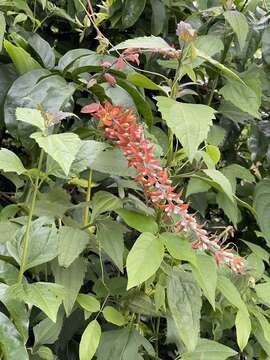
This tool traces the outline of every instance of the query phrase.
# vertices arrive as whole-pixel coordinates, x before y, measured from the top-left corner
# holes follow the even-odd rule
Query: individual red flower
[[[188,205],[183,202],[179,193],[175,192],[170,180],[168,169],[164,169],[160,164],[160,159],[155,157],[153,153],[153,146],[145,136],[143,125],[138,124],[136,116],[131,109],[123,106],[115,106],[106,101],[103,106],[96,104],[96,108],[93,104],[89,105],[91,109],[90,113],[100,120],[100,126],[104,129],[106,137],[119,147],[128,161],[129,166],[133,166],[138,172],[135,179],[142,187],[146,196],[150,198],[154,207],[163,211],[166,219],[172,219],[176,214],[179,219],[175,225],[175,232],[184,232],[193,239],[192,248],[210,252],[213,254],[218,264],[225,263],[236,273],[241,273],[244,271],[243,258],[233,254],[232,250],[221,246],[218,239],[211,240],[203,226],[197,223],[195,217],[188,212]],[[92,109],[97,109],[93,113]]]
[[[106,80],[111,86],[115,86],[117,83],[117,82],[114,76],[108,73],[106,73],[105,72],[104,77]]]

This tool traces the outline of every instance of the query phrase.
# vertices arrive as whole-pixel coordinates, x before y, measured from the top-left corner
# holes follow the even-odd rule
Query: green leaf
[[[24,108],[17,108],[16,111],[16,116],[17,120],[25,122],[30,124],[34,126],[39,128],[42,132],[44,132],[46,128],[44,119],[40,111],[36,109]]]
[[[226,83],[227,84],[218,91],[223,96],[225,100],[229,101],[238,108],[243,111],[248,113],[256,118],[260,118],[259,110],[260,104],[257,97],[255,92],[250,87],[243,83],[235,80],[231,80]]]
[[[14,172],[20,175],[26,171],[21,161],[17,155],[16,155],[11,151],[7,149],[1,147],[0,152],[0,170],[2,170],[5,172]]]
[[[160,37],[150,36],[147,36],[143,37],[138,37],[133,39],[129,39],[123,42],[122,42],[111,49],[111,51],[129,48],[153,49],[172,49],[167,42]]]
[[[218,147],[213,145],[207,145],[206,148],[206,152],[210,157],[214,163],[216,165],[219,161],[221,157],[221,155],[220,151]]]
[[[61,268],[55,261],[52,266],[53,272],[55,278],[55,282],[63,287],[65,291],[65,295],[63,299],[63,303],[67,317],[71,314],[74,305],[76,301],[76,299],[84,280],[87,265],[83,258],[78,258],[67,268]]]
[[[266,63],[266,64],[270,65],[270,24],[268,24],[266,28],[264,30],[262,34],[261,42],[262,54],[263,58]]]
[[[241,351],[246,347],[251,331],[251,323],[250,318],[248,312],[238,310],[236,317],[235,323],[236,327],[237,343]]]
[[[192,272],[195,279],[199,285],[202,289],[205,296],[208,300],[212,306],[215,311],[215,295],[217,283],[217,267],[216,262],[212,256],[201,254],[197,254],[196,258],[197,262],[197,267],[192,266]]]
[[[54,360],[55,358],[53,353],[51,349],[47,347],[43,346],[41,346],[38,350],[37,354],[38,354],[41,359],[48,360]]]
[[[82,308],[87,311],[93,313],[98,312],[100,309],[100,304],[98,300],[92,295],[88,294],[83,294],[79,293],[77,297],[77,301]]]
[[[71,165],[75,158],[82,144],[79,136],[73,133],[67,133],[55,134],[49,135],[45,137],[40,133],[35,133],[31,135],[42,149],[54,159],[59,165],[62,169],[66,175],[68,175]]]
[[[269,256],[270,256],[268,252],[260,246],[250,242],[243,240],[242,240],[251,250],[252,252],[263,260],[269,263]]]
[[[188,240],[176,234],[167,232],[168,233],[161,233],[160,238],[163,242],[169,253],[173,258],[184,261],[188,261],[196,267],[197,266],[196,257],[195,253],[191,246],[191,245]]]
[[[79,347],[79,356],[80,360],[91,360],[95,354],[100,340],[101,334],[101,329],[99,323],[95,320],[94,320],[89,323],[82,336]]]
[[[151,34],[155,35],[155,36],[159,35],[162,31],[166,22],[167,19],[166,14],[166,9],[165,5],[162,0],[151,0],[152,13],[151,22]]]
[[[158,226],[153,216],[149,216],[133,211],[125,209],[119,209],[115,212],[117,212],[125,222],[126,224],[135,229],[141,232],[147,232],[154,233],[154,234],[158,232]]]
[[[217,68],[226,75],[232,79],[236,80],[244,84],[244,83],[238,75],[227,67],[225,66],[221,63],[217,61],[210,56],[204,52],[198,49],[196,49],[196,55],[201,58],[207,61],[211,64]]]
[[[141,349],[142,347],[151,357],[155,357],[155,352],[150,342],[145,338],[141,335],[134,329],[127,331],[127,329],[120,329],[122,330],[105,331],[102,335],[99,347],[97,353],[97,359],[100,360],[142,360]]]
[[[129,81],[138,87],[153,90],[163,91],[162,87],[161,87],[153,82],[153,81],[144,75],[143,74],[135,73],[130,73],[132,74],[128,74],[127,79]]]
[[[224,16],[226,20],[230,25],[237,36],[241,51],[244,47],[245,43],[248,33],[249,29],[247,20],[244,14],[235,10],[229,10],[224,12]]]
[[[206,339],[200,339],[200,340],[194,352],[190,353],[184,353],[182,359],[185,360],[225,360],[229,358],[238,354],[235,351],[228,347],[224,345],[214,341]]]
[[[110,211],[116,210],[122,207],[122,203],[121,199],[110,193],[105,191],[100,191],[96,193],[95,194],[92,201],[92,211],[91,218],[90,222],[93,223],[97,216],[105,212]]]
[[[188,197],[193,194],[204,192],[206,192],[212,187],[209,185],[204,181],[200,179],[195,178],[191,178],[188,183],[188,184],[185,197],[187,198]]]
[[[55,258],[58,254],[58,242],[57,231],[53,220],[46,217],[41,217],[36,220],[32,222],[31,230],[30,235],[28,252],[24,266],[25,270],[32,268],[36,266],[47,262]],[[19,265],[21,262],[23,251],[22,243],[24,238],[26,229],[26,225],[17,230],[15,235],[15,239],[7,243],[8,250],[12,257],[16,260]]]
[[[142,233],[136,241],[129,253],[127,259],[127,265],[128,283],[127,290],[142,283],[154,275],[160,266],[163,259],[164,253],[164,248],[162,242],[156,237],[153,234],[145,232],[146,233]],[[148,255],[151,254],[151,256]]]
[[[270,306],[270,295],[269,297],[270,291],[270,283],[268,282],[264,283],[258,284],[255,286],[255,290],[260,302],[269,306]]]
[[[103,250],[110,258],[122,273],[123,271],[123,266],[124,244],[124,240],[123,235],[125,228],[120,224],[109,219],[98,223],[97,228],[97,240]]]
[[[77,49],[73,49],[65,53],[60,59],[57,67],[60,71],[64,72],[67,71],[70,66],[78,59],[84,56],[85,56],[93,54],[95,53],[91,50],[83,48],[79,48]]]
[[[224,276],[220,275],[218,277],[217,287],[218,289],[227,300],[233,305],[243,312],[247,312],[247,308],[241,297],[239,292],[235,285],[231,282],[232,281]]]
[[[208,132],[207,143],[208,143],[215,146],[219,146],[224,140],[226,132],[222,127],[217,125],[213,125],[210,129],[209,134]]]
[[[169,278],[168,282],[167,295],[169,307],[179,338],[181,338],[185,345],[188,351],[194,351],[198,343],[200,327],[200,315],[202,303],[200,290],[196,283],[195,283],[191,274],[174,268]]]
[[[11,299],[11,298],[7,296],[7,291],[9,287],[6,284],[0,283],[0,300],[4,305],[7,310],[17,329],[20,333],[23,339],[24,343],[26,343],[28,339],[29,335],[28,333],[29,331],[29,318],[30,314],[28,310],[26,309],[25,304],[21,301],[16,300],[18,299]]]
[[[0,14],[0,53],[2,50],[2,45],[5,31],[6,27],[6,24],[4,15],[1,11]]]
[[[122,12],[122,23],[124,27],[124,28],[128,28],[135,24],[136,22],[139,18],[145,7],[146,1],[147,0],[138,0],[135,2],[132,0],[125,0],[124,2],[124,6]]]
[[[121,326],[125,324],[126,322],[126,321],[123,315],[117,310],[114,307],[110,306],[106,306],[103,310],[102,312],[105,319],[105,320],[118,326]]]
[[[218,186],[220,191],[224,192],[231,201],[234,202],[233,192],[232,187],[229,181],[220,171],[213,169],[206,169],[208,170],[203,170],[205,174],[211,178]]]
[[[58,257],[59,265],[66,268],[70,266],[86,247],[89,242],[89,238],[88,234],[84,231],[68,226],[62,226],[59,231],[59,242],[58,249],[59,253]]]
[[[65,292],[63,287],[57,284],[51,283],[41,282],[37,282],[32,284],[19,284],[11,286],[7,291],[8,296],[12,299],[15,298],[24,301],[25,303],[34,305],[43,311],[53,322],[57,322],[57,315],[59,307],[62,302],[65,295]]]
[[[29,358],[21,337],[14,325],[1,311],[0,314],[0,348],[5,360],[13,360],[17,359],[24,360],[28,360]]]
[[[10,42],[6,40],[4,40],[4,45],[5,49],[9,55],[13,62],[16,67],[17,71],[21,74],[23,74],[27,72],[32,70],[41,68],[40,64],[34,59],[32,58],[30,54],[26,52],[23,48],[15,46]]]
[[[269,219],[270,209],[270,179],[267,179],[267,178],[262,180],[256,185],[254,195],[254,199],[253,206],[255,209],[257,213],[257,220],[261,230],[263,234],[267,241],[268,245],[270,244],[270,223]]]
[[[98,154],[93,161],[89,162],[89,167],[94,170],[112,175],[121,176],[135,176],[136,172],[133,168],[128,168],[128,162],[124,156],[119,149],[112,149],[103,151]]]
[[[262,311],[258,309],[252,309],[252,312],[254,316],[255,316],[259,323],[263,331],[264,336],[269,345],[270,342],[270,326],[269,322],[265,316],[260,312]]]
[[[180,141],[190,161],[192,161],[199,146],[203,140],[206,140],[209,129],[212,124],[212,120],[214,117],[215,110],[205,105],[197,104],[193,104],[179,103],[172,99],[159,96],[157,97],[158,103],[158,108],[167,124],[175,134]],[[201,116],[198,118],[198,113]]]
[[[38,348],[40,345],[45,344],[52,344],[56,342],[58,338],[62,328],[63,322],[64,311],[59,311],[56,322],[54,322],[48,318],[46,318],[41,321],[36,325],[33,328],[34,335],[35,337],[35,341],[34,348]]]
[[[13,265],[5,261],[1,260],[0,261],[0,283],[3,282],[8,285],[12,285],[16,283],[17,281],[19,272],[17,268]],[[0,227],[1,234],[3,234],[1,230],[1,228]]]

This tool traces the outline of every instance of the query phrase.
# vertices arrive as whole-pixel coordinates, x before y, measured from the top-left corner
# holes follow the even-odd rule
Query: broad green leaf
[[[188,184],[185,197],[189,197],[190,195],[202,192],[206,192],[212,187],[209,185],[204,181],[200,179],[195,178],[191,178],[188,183]]]
[[[58,257],[59,265],[66,268],[70,266],[86,247],[89,242],[89,238],[88,234],[84,231],[68,226],[62,226],[59,231],[59,242],[58,249],[59,253]]]
[[[153,49],[168,49],[166,50],[172,49],[167,42],[160,37],[150,36],[147,36],[143,37],[138,37],[133,39],[129,39],[123,42],[122,42],[111,49],[111,51],[129,48]]]
[[[207,145],[206,148],[206,152],[210,157],[214,163],[216,165],[219,161],[221,157],[221,155],[220,151],[218,147],[213,145]]]
[[[107,331],[102,334],[100,342],[97,353],[97,360],[143,360],[141,353],[142,347],[151,357],[155,357],[155,352],[150,342],[134,329],[129,331],[125,328],[120,330]]]
[[[221,169],[221,171],[230,181],[234,192],[236,189],[236,179],[239,179],[244,180],[249,182],[253,182],[255,181],[255,177],[253,175],[250,171],[250,170],[238,164],[232,164],[230,165],[225,167]]]
[[[270,306],[270,282],[265,282],[267,283],[262,283],[258,284],[255,286],[255,290],[260,302],[269,306]]]
[[[238,108],[243,111],[248,113],[256,118],[260,118],[259,110],[260,104],[258,101],[256,94],[253,89],[248,86],[244,83],[234,80],[227,81],[226,85],[222,87],[218,92],[223,96],[225,100],[229,101]]]
[[[250,318],[248,312],[243,312],[245,311],[238,310],[236,317],[235,324],[236,328],[237,342],[239,347],[242,352],[245,347],[246,347],[251,331],[251,323]]]
[[[151,22],[151,34],[155,35],[155,36],[159,35],[162,31],[167,20],[166,7],[162,0],[151,0],[152,13]]]
[[[21,336],[10,319],[1,312],[0,313],[0,344],[1,352],[5,360],[18,360],[16,359],[24,360],[28,360],[29,358]]]
[[[32,59],[31,55],[22,48],[14,45],[10,42],[6,40],[4,40],[4,45],[5,49],[9,55],[13,62],[16,67],[17,71],[21,74],[23,74],[27,72],[32,70],[41,68],[40,64],[33,58]]]
[[[212,256],[201,254],[198,253],[196,257],[197,265],[196,267],[192,266],[192,272],[195,279],[199,285],[202,289],[205,296],[215,310],[215,295],[217,283],[217,267],[216,262]]]
[[[23,165],[19,157],[11,151],[7,149],[1,147],[0,152],[0,170],[2,170],[5,172],[14,172],[20,175],[21,174],[25,172],[26,172],[26,170]]]
[[[26,310],[25,304],[21,301],[16,299],[12,299],[6,295],[9,287],[5,284],[0,282],[0,302],[2,302],[3,303],[16,327],[22,337],[24,344],[27,342],[29,336],[28,331],[29,333],[29,319],[30,313],[27,308]]]
[[[78,294],[82,285],[83,285],[87,265],[83,258],[78,258],[67,268],[61,268],[55,261],[52,266],[53,272],[55,278],[55,282],[63,287],[65,292],[65,295],[63,299],[63,303],[67,317],[71,314],[74,305]]]
[[[246,258],[247,264],[247,268],[250,269],[249,272],[250,276],[252,276],[255,280],[256,281],[260,279],[261,279],[264,274],[265,270],[265,266],[263,260],[255,254],[253,253],[251,254],[249,254]]]
[[[259,323],[261,327],[265,338],[268,343],[270,342],[270,324],[268,320],[259,309],[252,309],[252,312],[254,316],[255,316]]]
[[[41,359],[48,360],[54,360],[55,358],[55,357],[52,351],[49,347],[43,346],[42,346],[38,349],[37,353]]]
[[[124,317],[118,310],[111,306],[105,306],[105,307],[102,312],[105,319],[105,320],[118,326],[121,326],[125,324],[126,322],[126,321]]]
[[[154,218],[155,217],[145,215],[137,212],[125,209],[119,209],[115,212],[117,212],[125,222],[126,224],[135,229],[141,232],[146,232],[157,233],[158,229],[158,226]]]
[[[201,58],[207,61],[211,64],[217,68],[226,75],[232,79],[236,80],[244,84],[240,77],[234,72],[227,67],[225,66],[221,63],[214,59],[210,56],[204,52],[198,49],[196,49],[196,55]]]
[[[189,104],[176,102],[175,100],[168,98],[159,96],[157,97],[158,103],[158,108],[167,124],[175,134],[180,141],[190,161],[192,161],[199,146],[203,140],[206,140],[209,129],[212,124],[212,120],[214,117],[215,110],[206,105],[196,104]]]
[[[101,329],[99,323],[95,320],[94,320],[89,323],[84,332],[81,339],[79,347],[79,356],[80,360],[91,360],[95,354],[100,340],[101,334]]]
[[[30,124],[34,126],[39,128],[42,132],[44,132],[46,128],[44,119],[40,111],[36,109],[24,108],[17,108],[16,111],[16,116],[17,120],[25,122]]]
[[[65,53],[59,60],[57,68],[61,71],[66,71],[73,63],[75,61],[81,57],[93,54],[94,52],[91,50],[83,48],[79,48],[77,49],[73,49]]]
[[[208,143],[215,146],[219,146],[224,140],[226,132],[222,127],[217,125],[213,125],[210,129],[207,138],[207,143]]]
[[[121,176],[135,176],[136,172],[135,168],[129,168],[127,159],[124,156],[119,149],[112,149],[103,151],[98,154],[93,161],[89,162],[89,167],[94,170],[112,175]]]
[[[237,36],[241,51],[244,47],[245,43],[248,33],[249,29],[247,20],[244,14],[235,10],[229,10],[224,12],[224,16],[226,20],[230,25]]]
[[[92,211],[91,218],[90,222],[93,223],[97,216],[105,212],[110,211],[116,210],[122,207],[122,203],[121,199],[110,193],[105,191],[98,191],[94,196],[92,202]]]
[[[57,320],[58,321],[54,322],[48,318],[46,318],[41,321],[36,325],[33,328],[34,335],[35,337],[35,341],[34,348],[38,348],[40,345],[45,344],[52,344],[57,341],[58,338],[62,328],[63,322],[64,311],[60,310],[57,316]]]
[[[208,170],[203,170],[205,174],[209,177],[219,186],[221,191],[223,191],[232,202],[234,202],[233,192],[232,187],[229,181],[220,171],[213,169],[206,169]]]
[[[247,308],[241,297],[241,296],[238,290],[234,284],[232,283],[230,279],[224,276],[220,275],[218,277],[217,287],[218,289],[227,300],[241,311],[247,313]]]
[[[88,294],[84,294],[80,293],[77,297],[77,301],[82,308],[87,311],[92,313],[93,312],[98,312],[100,309],[100,304],[98,300],[96,299],[94,295]]]
[[[188,351],[194,351],[197,345],[199,337],[202,300],[201,299],[201,292],[191,274],[174,268],[168,280],[167,296],[169,307],[179,338],[181,338],[185,345]]]
[[[71,82],[67,83],[62,76],[50,73],[50,71],[42,69],[31,71],[19,77],[10,87],[6,98],[4,110],[5,114],[5,123],[8,130],[14,138],[19,138],[24,146],[31,150],[34,142],[30,137],[34,129],[28,124],[16,120],[15,112],[18,107],[37,108],[40,106],[48,112],[55,112],[61,110],[70,100],[72,95],[76,89],[75,84]]]
[[[164,253],[164,248],[162,242],[156,237],[153,234],[145,232],[146,233],[142,233],[136,241],[129,253],[127,259],[127,265],[128,283],[127,290],[142,283],[154,275],[160,266],[163,259]],[[148,255],[151,254],[151,256]]]
[[[242,240],[251,250],[251,251],[263,260],[269,263],[269,258],[270,254],[264,249],[258,245],[244,240]]]
[[[13,265],[9,263],[2,260],[0,260],[0,283],[3,282],[8,285],[12,285],[16,283],[17,281],[19,272],[17,268]],[[1,228],[0,226],[0,230],[1,232]],[[2,231],[1,234],[3,234]]]
[[[135,24],[137,20],[138,20],[145,7],[146,1],[147,0],[136,0],[136,3],[132,0],[125,0],[122,12],[122,23],[124,28],[128,28]]]
[[[6,27],[6,24],[4,15],[1,11],[0,14],[0,53],[2,50],[2,45],[5,31]]]
[[[268,24],[264,30],[262,34],[261,42],[262,50],[262,54],[263,58],[266,63],[266,64],[270,65],[270,24]]]
[[[226,194],[222,192],[218,192],[216,196],[216,201],[218,205],[218,207],[222,209],[223,210],[225,214],[233,224],[235,228],[237,228],[237,224],[241,219],[241,214],[235,201],[231,201],[226,195]]]
[[[190,353],[184,353],[182,359],[185,360],[225,360],[238,354],[235,351],[228,347],[224,345],[214,341],[206,339],[200,339],[198,344],[194,352]]]
[[[132,74],[128,74],[127,79],[129,81],[135,85],[142,88],[153,90],[163,91],[162,87],[161,87],[153,82],[153,81],[144,75],[143,74],[135,73],[130,73]]]
[[[255,189],[253,206],[255,209],[257,213],[257,220],[261,230],[263,234],[267,241],[268,245],[270,245],[270,216],[269,218],[270,210],[270,179],[265,179],[261,180],[256,186]]]
[[[173,258],[184,261],[188,261],[196,267],[197,266],[196,257],[195,253],[191,246],[191,245],[188,240],[174,233],[170,233],[166,232],[168,233],[161,233],[160,238],[163,242],[169,253]]]
[[[11,63],[7,64],[1,64],[0,67],[0,76],[1,80],[0,95],[0,110],[2,114],[3,114],[4,103],[5,103],[7,93],[8,93],[9,89],[18,76],[15,66]],[[5,121],[4,116],[0,117],[0,126],[4,126]]]
[[[64,299],[65,293],[64,288],[58,284],[42,282],[38,282],[31,284],[19,284],[11,286],[7,291],[8,296],[12,299],[15,298],[24,301],[25,303],[34,305],[43,311],[53,322],[57,322],[57,315],[59,307]]]
[[[29,241],[28,252],[24,265],[24,269],[26,270],[36,266],[47,262],[55,258],[58,254],[58,243],[57,230],[54,223],[54,220],[46,217],[41,217],[36,220],[32,222]],[[23,256],[23,248],[22,244],[25,234],[26,229],[26,225],[17,230],[14,240],[7,243],[8,250],[12,257],[16,260],[18,264],[21,264],[21,260]]]
[[[124,245],[124,240],[123,235],[125,228],[120,224],[109,219],[101,222],[98,222],[97,227],[97,240],[102,249],[109,257],[118,268],[123,273],[123,267]]]
[[[40,133],[35,133],[31,135],[42,149],[56,161],[62,169],[66,175],[68,175],[71,165],[75,158],[82,144],[79,136],[73,133],[67,133],[55,134],[49,135],[45,137]]]

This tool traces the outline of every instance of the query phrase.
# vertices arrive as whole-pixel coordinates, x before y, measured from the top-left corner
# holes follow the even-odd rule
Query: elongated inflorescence
[[[185,232],[187,236],[192,239],[192,247],[195,249],[201,249],[209,252],[213,254],[218,264],[225,263],[235,272],[240,273],[244,272],[243,258],[234,254],[232,250],[221,246],[217,238],[210,239],[206,231],[203,226],[197,223],[195,217],[188,212],[188,204],[185,204],[181,198],[181,194],[174,191],[175,189],[171,182],[168,170],[160,165],[160,159],[155,157],[153,153],[153,146],[149,140],[145,137],[144,129],[142,125],[138,123],[135,113],[129,108],[122,106],[115,106],[106,101],[103,106],[97,103],[90,104],[82,108],[82,112],[91,114],[100,120],[100,126],[104,129],[106,137],[119,147],[128,161],[129,166],[132,166],[137,169],[138,173],[135,179],[143,188],[145,195],[151,199],[153,206],[163,212],[166,219],[172,219],[175,214],[178,220],[175,225],[175,232]]]

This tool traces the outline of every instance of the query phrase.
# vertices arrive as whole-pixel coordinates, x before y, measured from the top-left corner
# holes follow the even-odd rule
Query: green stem
[[[159,337],[160,321],[160,317],[158,317],[156,325],[156,329],[155,333],[156,331],[155,337],[156,335],[155,344],[155,359],[159,360]]]
[[[33,212],[34,212],[35,204],[39,186],[39,182],[41,169],[44,156],[44,151],[45,150],[41,149],[38,166],[38,170],[34,185],[34,189],[33,196],[31,202],[28,219],[27,221],[26,230],[23,241],[22,245],[23,249],[22,257],[20,263],[21,263],[18,278],[18,283],[22,283],[23,275],[25,270],[25,266],[27,258],[28,252],[30,235],[31,231]]]
[[[93,173],[92,169],[89,170],[88,183],[87,192],[86,196],[86,200],[87,204],[84,210],[84,227],[88,225],[89,217],[89,203],[91,198],[92,182],[92,173]]]

